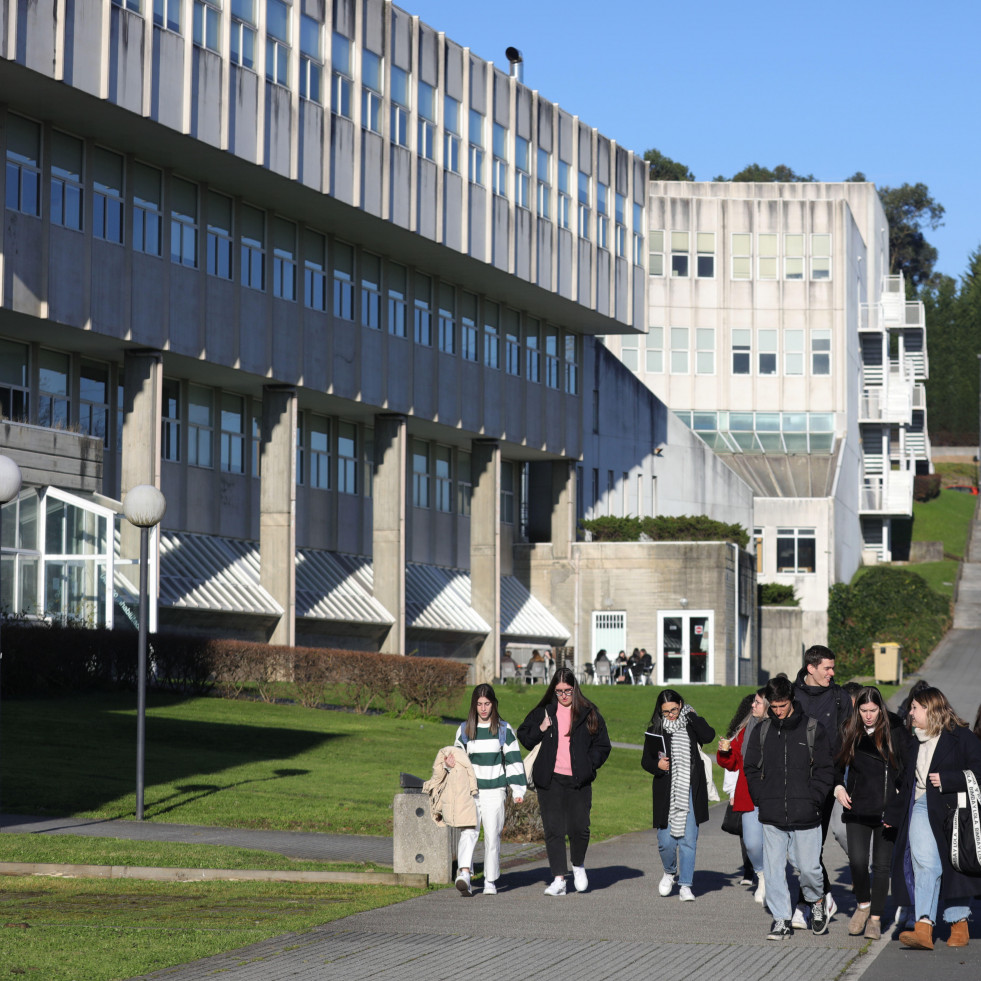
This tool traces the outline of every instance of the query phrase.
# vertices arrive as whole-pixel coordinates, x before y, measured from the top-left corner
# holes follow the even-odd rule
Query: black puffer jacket
[[[548,707],[537,707],[531,711],[517,731],[518,739],[526,749],[530,750],[541,742],[541,747],[533,765],[533,781],[537,787],[549,787],[554,770],[558,743],[558,728],[556,712],[557,703],[553,701]],[[594,781],[597,772],[610,754],[611,746],[605,722],[597,710],[598,725],[596,733],[590,733],[587,725],[588,713],[584,713],[573,725],[570,737],[570,754],[574,780],[578,788]],[[553,723],[543,732],[540,727],[547,711]]]
[[[803,712],[823,725],[830,740],[832,756],[836,757],[841,745],[840,731],[852,712],[852,697],[833,681],[828,687],[806,684],[807,672],[803,667],[798,674],[794,686],[794,697]]]
[[[835,786],[843,785],[851,799],[851,808],[843,808],[842,818],[845,823],[854,822],[877,826],[881,824],[885,809],[896,800],[901,773],[903,752],[906,742],[910,737],[903,727],[895,726],[889,733],[895,764],[891,764],[879,752],[873,737],[863,733],[856,745],[854,756],[847,768],[847,778],[844,766],[838,761],[835,774]]]
[[[814,735],[814,752],[811,760],[806,731],[808,719],[795,699],[792,714],[781,721],[768,709],[769,727],[762,723],[756,726],[750,736],[748,749],[744,753],[744,771],[752,800],[759,810],[759,822],[790,830],[800,830],[820,826],[824,801],[833,787],[834,769],[828,736],[823,726],[817,723]],[[761,735],[765,730],[766,738],[761,751]]]

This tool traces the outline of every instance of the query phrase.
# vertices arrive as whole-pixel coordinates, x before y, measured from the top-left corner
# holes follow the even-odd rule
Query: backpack
[[[503,754],[507,739],[508,725],[504,720],[499,719],[498,724],[498,737],[500,746]],[[458,732],[458,739],[465,748],[468,742],[468,737],[466,731],[466,723],[461,723]]]

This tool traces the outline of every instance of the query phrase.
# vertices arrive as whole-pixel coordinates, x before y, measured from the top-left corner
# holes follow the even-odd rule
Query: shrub
[[[914,476],[913,488],[913,495],[915,501],[924,502],[938,497],[940,493],[942,481],[941,475],[937,474],[931,474],[929,475],[918,475]]]
[[[584,530],[590,532],[594,542],[632,542],[639,541],[641,532],[639,519],[632,517],[621,517],[605,516],[599,518],[581,521],[581,525]]]
[[[622,518],[606,516],[581,522],[581,528],[591,533],[593,540],[598,542],[639,541],[643,535],[652,541],[688,542],[693,541],[730,541],[745,549],[749,539],[748,533],[739,525],[720,522],[703,515],[694,516],[668,516],[646,517],[642,519],[631,517]]]
[[[796,606],[800,605],[793,586],[776,583],[759,583],[758,588],[758,601],[761,606]]]
[[[465,688],[468,667],[461,663],[435,658],[410,656],[399,660],[399,689],[407,705],[416,705],[425,716],[432,715],[437,706],[460,696]]]
[[[502,833],[502,839],[511,842],[535,842],[545,840],[538,796],[534,790],[527,790],[521,804],[515,804],[509,793],[505,809],[505,821]]]

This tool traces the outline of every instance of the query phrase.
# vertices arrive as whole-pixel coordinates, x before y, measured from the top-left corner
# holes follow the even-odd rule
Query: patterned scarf
[[[670,762],[670,794],[669,829],[671,836],[680,838],[684,836],[689,806],[691,766],[691,751],[690,740],[687,729],[687,718],[692,712],[690,705],[684,705],[681,710],[677,719],[662,719],[663,732],[670,738],[669,756]]]

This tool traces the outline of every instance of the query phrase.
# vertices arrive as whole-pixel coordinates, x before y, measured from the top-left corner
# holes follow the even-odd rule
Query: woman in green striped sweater
[[[473,854],[482,824],[484,832],[484,895],[497,894],[496,882],[499,876],[500,837],[504,822],[507,785],[512,787],[515,803],[521,803],[527,784],[519,745],[514,730],[498,715],[498,701],[492,686],[481,683],[474,688],[468,720],[459,727],[454,745],[467,753],[477,779],[477,823],[475,827],[462,829],[458,849],[458,871],[456,886],[462,895],[472,896],[471,878]],[[447,755],[446,766],[456,765],[453,756]]]

